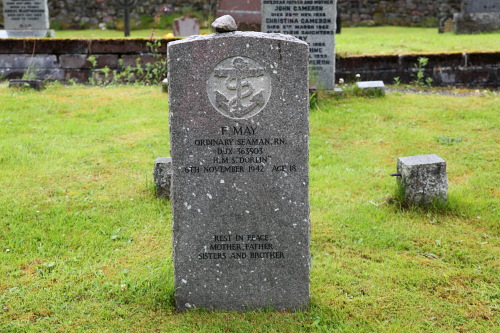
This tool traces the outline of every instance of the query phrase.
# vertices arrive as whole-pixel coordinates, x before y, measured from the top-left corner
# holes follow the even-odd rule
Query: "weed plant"
[[[169,203],[155,198],[152,181],[152,170],[156,157],[169,155],[167,97],[156,87],[123,86],[93,87],[51,85],[42,92],[10,90],[2,83],[0,92],[0,332],[394,332],[497,332],[500,325],[500,226],[498,141],[500,100],[495,94],[467,97],[390,93],[384,98],[351,97],[338,100],[326,96],[319,99],[319,108],[310,112],[310,171],[311,233],[311,305],[306,311],[280,313],[267,309],[242,313],[199,310],[176,313],[173,302],[173,267],[171,259],[171,211]],[[395,179],[389,175],[395,171],[397,157],[434,153],[448,161],[449,199],[446,206],[427,209],[399,207],[395,200]],[[444,136],[463,140],[445,144],[435,139]]]
[[[161,40],[154,40],[146,44],[151,50],[153,57],[153,61],[148,62],[143,65],[140,57],[136,59],[136,63],[135,66],[124,66],[122,58],[118,60],[119,69],[115,70],[111,70],[108,66],[100,69],[96,69],[97,65],[97,60],[95,56],[91,56],[87,59],[91,64],[91,68],[92,74],[89,78],[89,84],[98,86],[102,86],[133,83],[143,85],[159,85],[167,75],[167,61],[164,55],[160,54],[159,51],[161,44]]]

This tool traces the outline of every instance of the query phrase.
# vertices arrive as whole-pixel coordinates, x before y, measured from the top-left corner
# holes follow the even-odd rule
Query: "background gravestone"
[[[334,84],[335,58],[336,0],[317,0],[313,1],[305,0],[284,1],[266,0],[262,0],[262,31],[270,33],[280,33],[289,34],[307,42],[309,46],[310,56],[309,54],[310,76],[310,85],[321,89],[333,90]]]
[[[48,11],[47,0],[4,0],[4,25],[5,31],[0,31],[0,38],[15,37],[13,38],[34,37],[49,37],[54,35],[54,31],[49,29],[49,15]]]
[[[228,32],[204,36],[194,36],[168,44],[169,90],[171,151],[173,165],[172,189],[174,266],[175,270],[176,304],[178,309],[202,308],[237,310],[269,307],[280,310],[305,308],[309,301],[309,277],[310,263],[309,240],[308,163],[308,91],[307,44],[291,36],[250,32]]]
[[[490,32],[500,30],[500,0],[462,0],[462,9],[461,13],[454,13],[454,29],[457,34],[468,34],[486,32]]]
[[[194,35],[198,35],[200,30],[198,19],[187,17],[182,17],[174,20],[173,25],[173,32],[174,36],[180,36],[182,37]]]

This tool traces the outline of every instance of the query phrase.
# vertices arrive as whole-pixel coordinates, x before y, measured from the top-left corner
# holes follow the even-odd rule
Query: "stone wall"
[[[460,11],[462,0],[359,0],[338,0],[343,24],[343,26],[361,26],[384,25],[413,26],[428,26],[433,27],[438,25],[438,18],[445,15],[450,15]]]
[[[64,81],[73,80],[84,83],[88,81],[89,76],[105,66],[113,70],[119,68],[119,62],[123,61],[124,66],[134,65],[138,57],[143,65],[150,61],[154,61],[154,56],[147,44],[148,39],[83,40],[51,39],[0,39],[0,77],[11,79],[20,78],[30,65],[39,69],[39,78]],[[429,77],[433,79],[433,85],[440,86],[489,87],[496,88],[500,87],[500,52],[475,53],[425,54],[429,60],[425,70],[425,78]],[[385,56],[368,56],[344,57],[336,56],[336,78],[343,78],[347,81],[354,81],[356,74],[360,74],[362,80],[382,80],[387,84],[393,84],[395,77],[399,77],[402,83],[408,83],[415,80],[417,71],[415,65],[421,55],[389,55]],[[157,51],[161,54],[166,55],[166,45],[170,40],[164,39],[161,46]],[[98,62],[95,69],[87,59],[93,54]]]
[[[408,26],[437,26],[439,16],[444,15],[449,15],[460,11],[461,0],[338,0],[340,8],[343,26],[397,25]],[[122,11],[118,9],[113,0],[48,0],[50,19],[55,28],[79,28],[96,27],[100,24],[106,24],[111,25],[116,24],[117,20],[122,17]],[[138,0],[138,4],[132,11],[131,17],[137,19],[143,15],[152,17],[166,7],[172,11],[180,13],[183,8],[190,7],[194,10],[214,14],[217,0]],[[3,0],[0,4],[0,12],[2,6]],[[0,15],[0,20],[4,19]]]
[[[123,18],[123,10],[116,5],[115,0],[48,0],[49,11],[51,24],[56,28],[71,29],[97,27],[102,24],[108,25],[112,23],[116,24],[118,20]],[[162,12],[167,8],[169,12],[177,12],[181,13],[183,9],[190,7],[193,11],[215,12],[216,0],[138,0],[131,12],[131,18],[137,22],[140,16],[144,16],[154,17],[157,13]],[[0,0],[0,12],[3,12],[3,0]],[[0,21],[3,21],[3,15],[0,15]]]

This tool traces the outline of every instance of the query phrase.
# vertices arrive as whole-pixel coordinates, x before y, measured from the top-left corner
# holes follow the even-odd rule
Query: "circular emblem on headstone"
[[[236,56],[225,59],[218,63],[207,81],[207,91],[210,102],[218,112],[229,118],[238,119],[249,118],[261,112],[268,102],[271,94],[271,78],[263,66],[256,61],[250,58],[241,56]]]

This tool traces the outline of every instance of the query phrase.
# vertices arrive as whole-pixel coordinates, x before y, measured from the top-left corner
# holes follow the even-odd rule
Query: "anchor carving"
[[[228,90],[235,91],[236,95],[230,99],[219,91],[215,90],[215,99],[216,107],[222,110],[233,117],[238,118],[242,118],[256,108],[265,106],[265,97],[262,89],[256,93],[254,88],[247,79],[251,77],[257,77],[262,76],[266,73],[263,68],[251,68],[249,62],[240,57],[236,57],[232,62],[233,68],[227,68],[215,69],[214,74],[220,77],[227,77],[224,81],[225,86]]]

